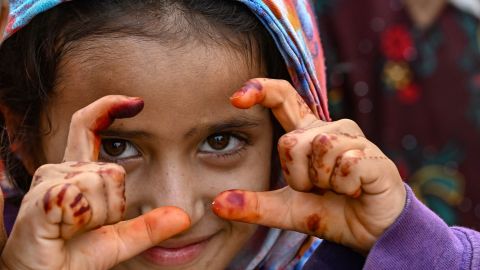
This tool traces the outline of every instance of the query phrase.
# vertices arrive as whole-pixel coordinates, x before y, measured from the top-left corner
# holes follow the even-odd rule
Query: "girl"
[[[170,0],[166,1],[128,0],[78,0],[62,3],[52,0],[38,1],[13,1],[11,17],[0,53],[0,86],[3,118],[2,155],[10,178],[26,192],[12,232],[2,252],[2,262],[5,269],[267,269],[335,267],[366,268],[475,268],[479,262],[474,249],[479,237],[467,229],[451,230],[413,197],[411,190],[405,187],[393,163],[374,145],[365,139],[360,129],[348,119],[328,124],[321,50],[308,1],[270,1]],[[338,246],[306,235],[324,238],[347,247]],[[419,257],[418,251],[427,249],[431,252]]]

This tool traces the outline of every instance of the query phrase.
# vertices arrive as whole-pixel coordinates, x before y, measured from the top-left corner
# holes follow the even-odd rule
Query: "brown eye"
[[[230,136],[222,134],[217,134],[207,138],[207,142],[210,147],[215,150],[222,150],[226,148],[229,144],[230,140]]]
[[[102,141],[102,147],[104,152],[108,155],[114,157],[120,156],[126,150],[127,146],[126,141],[120,140],[111,139],[107,139]]]

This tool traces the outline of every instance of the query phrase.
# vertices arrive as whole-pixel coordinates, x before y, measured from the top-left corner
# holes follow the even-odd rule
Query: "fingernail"
[[[230,98],[230,100],[238,99],[242,97],[246,94],[247,90],[245,88],[241,88],[241,89],[235,92]]]

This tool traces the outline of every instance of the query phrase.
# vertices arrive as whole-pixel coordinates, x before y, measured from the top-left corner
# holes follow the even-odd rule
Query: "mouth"
[[[160,266],[176,266],[188,264],[198,258],[205,248],[213,236],[211,235],[207,237],[203,237],[187,241],[175,242],[168,242],[168,241],[161,245],[153,247],[147,250],[140,255],[144,258],[151,263]]]

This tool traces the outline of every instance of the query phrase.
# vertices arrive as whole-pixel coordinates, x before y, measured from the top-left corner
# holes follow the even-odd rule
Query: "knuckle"
[[[343,127],[343,126],[348,127],[353,130],[361,130],[358,124],[354,121],[350,119],[342,119],[337,121],[337,124]]]
[[[280,148],[291,148],[295,146],[298,142],[298,140],[297,136],[290,133],[283,135],[279,138],[278,144]]]
[[[125,168],[124,167],[119,165],[115,163],[109,163],[105,165],[104,164],[105,169],[111,170],[113,172],[122,175],[126,174]]]
[[[43,164],[45,165],[41,165],[35,172],[34,175],[41,175],[45,174],[45,173],[50,171],[55,170],[57,169],[58,165],[54,164]]]
[[[328,134],[324,133],[320,133],[313,138],[312,142],[312,146],[314,149],[315,150],[322,150],[329,149],[333,147],[332,142],[332,137]]]
[[[282,79],[277,79],[277,80],[281,87],[292,87],[291,83],[289,81]]]
[[[82,119],[83,119],[85,112],[85,108],[83,108],[79,110],[74,113],[73,114],[71,118],[71,123],[72,125],[81,120]]]

